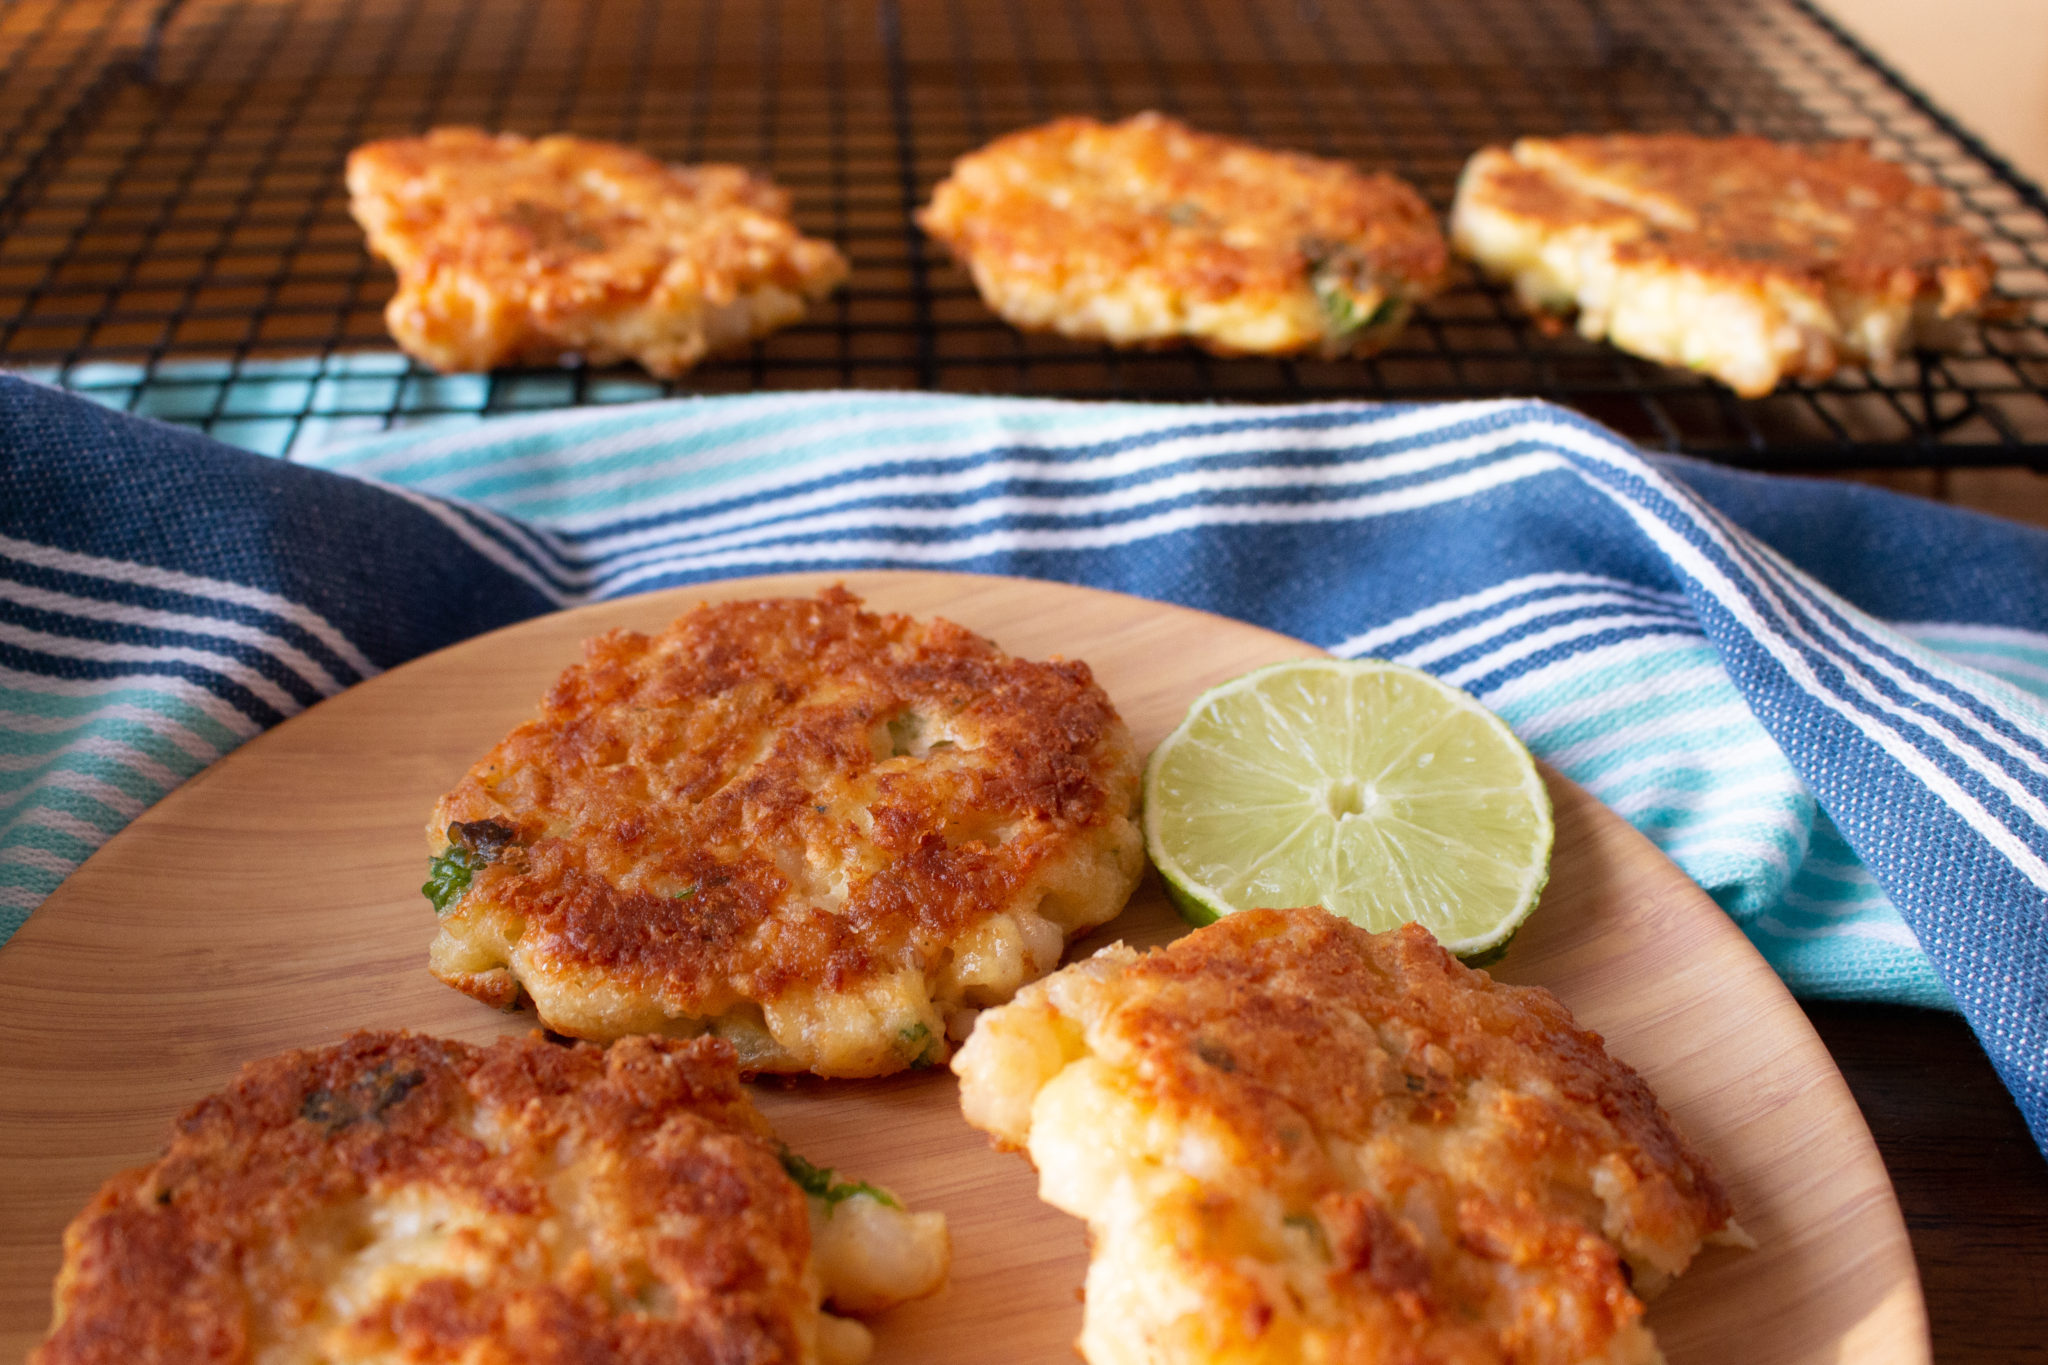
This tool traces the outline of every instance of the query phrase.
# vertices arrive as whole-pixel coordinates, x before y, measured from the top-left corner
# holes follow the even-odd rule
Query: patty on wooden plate
[[[846,278],[847,264],[831,243],[805,237],[790,223],[788,195],[764,178],[731,165],[674,166],[616,144],[558,134],[537,139],[445,127],[421,137],[372,142],[351,153],[347,173],[352,212],[368,235],[369,248],[396,268],[400,287],[385,311],[391,335],[406,352],[442,371],[474,371],[515,364],[552,364],[573,353],[596,365],[630,358],[658,377],[677,377],[710,354],[732,349],[789,324]]]
[[[67,1231],[52,1332],[30,1365],[334,1365],[488,1361],[495,1365],[550,1365],[571,1360],[702,1362],[706,1365],[854,1365],[870,1351],[866,1329],[820,1310],[821,1299],[861,1313],[934,1291],[947,1271],[944,1217],[906,1212],[884,1191],[836,1182],[784,1150],[740,1085],[731,1049],[715,1040],[633,1039],[608,1049],[510,1038],[484,1048],[407,1033],[363,1032],[334,1045],[262,1059],[183,1115],[161,1160],[111,1179]]]
[[[1711,374],[1744,396],[1762,396],[1787,379],[1822,380],[1847,363],[1882,365],[1914,346],[1938,338],[1941,322],[1978,311],[1992,286],[1993,263],[1972,234],[1957,223],[1949,196],[1857,143],[1783,144],[1752,136],[1710,137],[1665,134],[1529,139],[1476,152],[1462,174],[1450,221],[1455,246],[1490,274],[1511,283],[1524,303],[1544,314],[1576,313],[1579,332],[1646,358]]]
[[[1660,1360],[1637,1296],[1685,1269],[1703,1239],[1731,1229],[1729,1200],[1705,1162],[1674,1129],[1648,1087],[1545,990],[1504,985],[1461,965],[1416,924],[1377,936],[1317,909],[1241,911],[1146,955],[1117,944],[1024,989],[1010,1005],[983,1013],[955,1060],[966,1117],[1005,1145],[1028,1150],[1047,1202],[1089,1221],[1093,1246],[1081,1349],[1093,1365],[1214,1361],[1377,1365],[1382,1361],[1604,1365]]]
[[[958,160],[917,221],[965,264],[988,306],[1014,325],[1132,347],[1186,341],[1220,354],[1361,356],[1382,348],[1400,331],[1414,303],[1437,292],[1448,254],[1433,213],[1413,188],[1391,176],[1364,172],[1349,164],[1206,134],[1155,112],[1111,124],[1073,116],[1003,137]]]
[[[1053,968],[1070,938],[1116,915],[1136,885],[1144,859],[1135,820],[1140,764],[1129,732],[1083,662],[1020,660],[954,623],[870,612],[836,588],[816,597],[703,605],[654,636],[619,630],[587,642],[585,661],[564,672],[533,719],[514,730],[439,802],[428,829],[441,917],[430,965],[444,983],[505,1008],[526,994],[550,1029],[599,1041],[636,1033],[713,1033],[733,1043],[745,1069],[866,1077],[943,1061],[977,1008],[1006,1001],[1019,986]]]

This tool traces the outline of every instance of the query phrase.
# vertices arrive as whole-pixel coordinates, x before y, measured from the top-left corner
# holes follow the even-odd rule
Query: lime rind
[[[1218,909],[1215,904],[1199,899],[1195,893],[1172,880],[1162,877],[1162,883],[1169,901],[1186,922],[1195,927],[1202,927],[1216,922],[1227,910]]]
[[[1255,670],[1204,692],[1147,761],[1143,823],[1147,848],[1180,915],[1197,926],[1251,906],[1319,903],[1376,931],[1417,919],[1460,957],[1495,959],[1533,908],[1547,880],[1554,825],[1550,799],[1528,750],[1501,719],[1465,693],[1420,670],[1383,660],[1295,660]]]

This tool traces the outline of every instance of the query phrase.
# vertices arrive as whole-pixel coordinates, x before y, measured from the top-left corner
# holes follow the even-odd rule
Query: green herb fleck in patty
[[[852,1182],[838,1180],[835,1169],[816,1166],[786,1147],[779,1153],[782,1165],[791,1178],[807,1195],[824,1200],[829,1207],[853,1197],[864,1196],[893,1208],[901,1208],[897,1200],[885,1191],[867,1182]]]
[[[446,913],[469,888],[474,872],[493,862],[517,839],[516,831],[495,819],[453,823],[448,828],[449,848],[431,859],[429,879],[421,889],[438,915]]]

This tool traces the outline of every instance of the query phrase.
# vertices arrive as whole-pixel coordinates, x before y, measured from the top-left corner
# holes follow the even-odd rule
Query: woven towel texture
[[[10,931],[74,865],[146,805],[251,734],[383,667],[545,609],[714,578],[795,569],[926,567],[1044,576],[1188,604],[1276,628],[1348,656],[1377,655],[1420,665],[1477,693],[1548,759],[1631,820],[1714,895],[1798,993],[1960,1008],[1972,1021],[2036,1133],[2048,1136],[2048,680],[2048,535],[1862,487],[1740,474],[1641,454],[1582,417],[1535,403],[1264,408],[1086,405],[867,393],[762,396],[572,411],[388,437],[288,466],[15,381],[0,381],[0,932]]]

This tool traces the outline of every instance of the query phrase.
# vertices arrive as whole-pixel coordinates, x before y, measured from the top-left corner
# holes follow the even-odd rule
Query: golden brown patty
[[[1715,375],[1745,396],[1760,396],[1786,378],[1824,379],[1845,362],[1882,364],[1928,336],[1929,325],[1978,309],[1992,285],[1993,263],[1971,234],[1954,223],[1949,198],[1856,143],[1788,145],[1757,137],[1619,136],[1521,140],[1475,153],[1463,173],[1450,223],[1456,247],[1496,277],[1510,281],[1529,307],[1560,312],[1577,309],[1579,331],[1645,357]]]
[[[1430,208],[1406,183],[1341,163],[1203,134],[1161,114],[1145,113],[1110,126],[1085,118],[1067,118],[1007,136],[957,161],[918,222],[966,264],[987,304],[1014,325],[1131,346],[1187,340],[1218,354],[1365,354],[1383,347],[1401,329],[1413,302],[1436,293],[1446,267],[1446,249]]]
[[[481,999],[509,1008],[523,987],[550,1028],[600,1041],[633,1033],[713,1031],[733,1042],[746,1069],[864,1077],[942,1061],[972,1014],[1056,965],[1067,939],[1117,914],[1143,868],[1134,821],[1140,767],[1128,732],[1084,663],[1020,661],[953,623],[868,613],[842,589],[818,597],[702,606],[656,636],[617,631],[590,641],[529,722],[516,729],[439,803],[429,827],[434,854],[475,866],[442,919],[430,960],[438,978]]]
[[[786,1173],[781,1148],[739,1084],[731,1050],[715,1040],[632,1039],[608,1050],[509,1038],[484,1049],[412,1034],[363,1032],[332,1046],[285,1054],[247,1065],[231,1086],[185,1112],[161,1161],[113,1178],[67,1230],[52,1334],[29,1365],[355,1365],[442,1362],[688,1361],[716,1365],[851,1361],[866,1353],[863,1329],[818,1312],[822,1286],[812,1262],[813,1201]],[[896,1286],[895,1301],[932,1290],[944,1272],[944,1225],[894,1209],[896,1240],[936,1240],[941,1261]],[[888,1208],[871,1195],[843,1201]],[[861,1307],[882,1307],[868,1287]]]
[[[616,144],[558,135],[535,139],[449,127],[422,137],[375,142],[356,149],[347,164],[352,212],[368,235],[370,249],[395,266],[400,286],[385,313],[392,335],[407,352],[441,370],[466,371],[520,363],[549,363],[576,352],[594,364],[632,358],[658,377],[677,377],[709,353],[727,350],[793,322],[846,277],[847,266],[833,245],[801,236],[788,220],[788,195],[766,180],[730,165],[674,166]]]
[[[1659,1360],[1634,1291],[1682,1271],[1705,1236],[1729,1226],[1729,1202],[1705,1163],[1675,1131],[1647,1086],[1544,990],[1503,985],[1462,966],[1417,925],[1375,936],[1318,909],[1242,911],[1145,956],[1118,945],[1024,989],[1011,1005],[984,1013],[954,1062],[968,1119],[1007,1145],[1029,1148],[1046,1201],[1089,1220],[1094,1244],[1081,1349],[1093,1365],[1133,1362],[1514,1362],[1525,1365]]]

